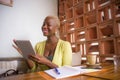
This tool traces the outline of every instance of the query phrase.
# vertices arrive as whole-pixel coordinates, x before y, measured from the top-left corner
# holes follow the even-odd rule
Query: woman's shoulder
[[[64,41],[66,40],[59,39],[60,44],[67,45],[65,44],[70,44],[70,42],[68,41]]]
[[[37,45],[44,45],[46,42],[46,40],[42,41],[40,41],[35,44]]]

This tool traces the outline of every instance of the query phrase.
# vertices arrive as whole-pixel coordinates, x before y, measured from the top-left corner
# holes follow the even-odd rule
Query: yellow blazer
[[[64,41],[60,39],[59,38],[58,44],[57,44],[55,52],[53,58],[52,63],[53,63],[59,66],[60,67],[66,65],[71,65],[72,61],[72,52],[71,45],[68,41]],[[45,47],[46,41],[42,41],[42,42],[37,43],[35,47],[36,53],[43,56]],[[46,65],[38,64],[36,64],[32,69],[32,71],[40,70],[44,70],[49,69]]]

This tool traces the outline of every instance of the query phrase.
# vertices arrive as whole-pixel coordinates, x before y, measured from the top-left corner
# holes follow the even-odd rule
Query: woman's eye
[[[47,26],[51,26],[51,24],[47,24]]]
[[[52,25],[47,25],[50,26]]]

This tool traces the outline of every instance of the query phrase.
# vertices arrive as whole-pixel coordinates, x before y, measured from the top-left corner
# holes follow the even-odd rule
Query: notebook
[[[35,52],[32,46],[30,41],[28,40],[14,40],[14,44],[15,43],[17,47],[20,47],[18,48],[22,51],[22,55],[24,58],[28,58],[28,55],[32,54],[35,55]]]
[[[68,77],[77,75],[91,72],[100,71],[100,68],[99,70],[97,69],[83,69],[79,66],[75,67],[69,66],[64,66],[57,68],[60,74],[57,74],[55,70],[56,69],[45,70],[44,72],[53,77],[54,78],[58,79]]]

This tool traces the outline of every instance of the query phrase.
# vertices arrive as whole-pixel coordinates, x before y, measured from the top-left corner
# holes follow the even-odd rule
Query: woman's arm
[[[29,68],[32,69],[34,66],[35,65],[33,61],[29,59],[26,59],[27,63]],[[13,45],[12,46],[22,55],[22,52],[17,46]]]
[[[33,68],[35,64],[32,60],[28,59],[26,59],[29,69],[32,69]]]
[[[63,47],[64,51],[63,49],[63,59],[62,66],[67,65],[71,65],[72,63],[72,51],[71,44],[68,42],[66,42]]]
[[[42,64],[46,65],[51,68],[55,68],[58,67],[57,65],[53,63],[45,57],[43,56],[38,55],[40,54],[35,54],[37,55],[32,55],[31,54],[30,59],[40,64]]]

